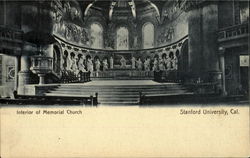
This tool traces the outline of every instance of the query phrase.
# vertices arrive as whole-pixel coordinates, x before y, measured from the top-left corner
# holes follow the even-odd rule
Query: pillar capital
[[[226,49],[225,48],[220,46],[218,49],[218,54],[220,55],[224,55]]]

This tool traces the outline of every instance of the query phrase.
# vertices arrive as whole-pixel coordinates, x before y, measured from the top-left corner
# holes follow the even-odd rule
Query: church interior
[[[18,1],[0,0],[0,101],[7,104],[76,104],[80,103],[95,105],[143,105],[189,103],[248,102],[249,84],[249,0],[220,0],[216,1],[206,0],[77,0],[44,0]]]

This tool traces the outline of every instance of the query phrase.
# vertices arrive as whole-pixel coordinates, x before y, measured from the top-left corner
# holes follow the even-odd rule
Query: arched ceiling
[[[116,14],[128,14],[133,16],[134,18],[144,10],[151,9],[152,9],[160,16],[162,8],[166,2],[166,0],[83,0],[78,0],[79,3],[84,14],[85,15],[87,15],[89,10],[92,9],[96,9],[101,11],[105,14],[109,16],[109,19],[112,19],[113,15]]]

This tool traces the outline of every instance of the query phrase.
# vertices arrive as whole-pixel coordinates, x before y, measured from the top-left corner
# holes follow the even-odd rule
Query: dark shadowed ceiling
[[[77,0],[81,7],[83,14],[86,10],[88,11],[91,7],[91,9],[95,9],[103,11],[105,13],[110,13],[111,8],[113,13],[121,11],[126,11],[130,12],[134,9],[131,8],[134,8],[137,15],[141,10],[146,9],[152,7],[156,9],[157,8],[160,14],[162,8],[167,1],[168,0]]]

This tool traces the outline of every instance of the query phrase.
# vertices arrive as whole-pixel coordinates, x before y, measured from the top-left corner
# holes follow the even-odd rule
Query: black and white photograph
[[[139,105],[143,106],[194,103],[229,104],[233,103],[248,104],[249,86],[249,53],[248,49],[249,27],[249,2],[236,0],[228,1],[156,0],[112,0],[108,1],[96,0],[91,1],[77,0],[62,1],[58,0],[17,1],[1,0],[1,43],[0,47],[1,59],[1,73],[0,90],[1,102],[5,104],[28,105],[26,104],[41,105],[46,104],[50,105],[59,104],[75,105],[79,104],[86,105]]]
[[[119,110],[124,107],[131,108],[138,108],[142,110],[168,110],[170,113],[172,108],[178,108],[178,114],[181,118],[185,115],[227,115],[242,114],[238,107],[245,108],[249,107],[249,0],[243,0],[19,0],[0,0],[0,105],[2,110],[10,108],[17,108],[16,115],[25,117],[30,113],[35,115],[35,111],[29,112],[29,108],[40,108],[42,115],[78,114],[87,115],[83,110],[100,110],[106,107]],[[53,108],[63,108],[57,111]],[[81,108],[80,112],[74,109]],[[149,156],[146,154],[138,156]],[[193,111],[193,107],[198,109]]]

